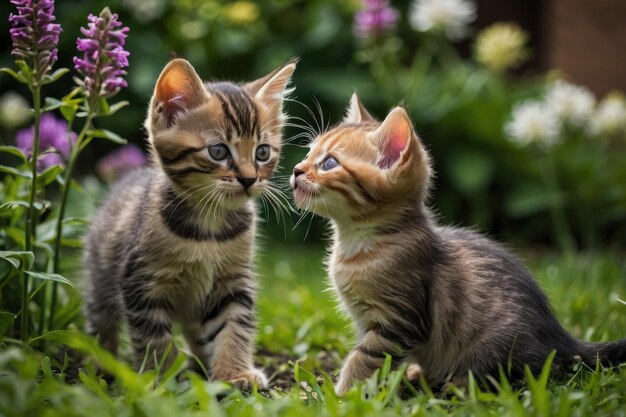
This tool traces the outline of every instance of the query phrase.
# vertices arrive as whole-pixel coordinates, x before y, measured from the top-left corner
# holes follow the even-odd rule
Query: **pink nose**
[[[301,175],[305,173],[306,172],[297,166],[293,168],[293,173],[296,178]]]

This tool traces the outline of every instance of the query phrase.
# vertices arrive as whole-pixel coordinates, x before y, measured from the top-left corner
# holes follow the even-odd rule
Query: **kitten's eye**
[[[219,161],[225,159],[229,154],[228,148],[225,145],[221,144],[216,144],[218,145],[213,145],[208,148],[209,154],[214,160]]]
[[[339,166],[339,162],[333,156],[329,156],[322,162],[321,166],[322,170],[327,171]]]
[[[257,148],[256,153],[256,159],[259,161],[267,161],[269,158],[271,153],[269,145],[261,145]]]

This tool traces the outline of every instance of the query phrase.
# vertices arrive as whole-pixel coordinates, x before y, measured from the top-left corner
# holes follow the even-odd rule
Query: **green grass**
[[[95,346],[94,342],[75,331],[53,333],[48,336],[50,353],[65,344],[87,353],[117,378],[110,385],[96,375],[91,364],[82,368],[75,383],[64,383],[65,371],[53,354],[49,357],[28,348],[5,344],[0,354],[0,416],[194,416],[406,416],[454,416],[477,415],[512,416],[626,416],[626,368],[589,370],[581,366],[568,374],[548,377],[547,372],[536,378],[529,376],[525,387],[514,389],[501,379],[499,390],[487,393],[471,382],[468,389],[455,392],[448,396],[431,392],[428,387],[414,388],[404,383],[401,373],[383,369],[363,385],[352,390],[347,397],[339,399],[334,396],[331,377],[337,370],[351,343],[350,323],[337,312],[332,292],[324,291],[327,287],[322,261],[324,252],[317,246],[289,247],[271,244],[259,260],[260,276],[258,362],[272,375],[275,388],[270,391],[245,395],[218,382],[206,382],[197,375],[184,371],[184,357],[158,381],[151,373],[139,375],[132,371],[125,362],[116,360]],[[527,258],[541,285],[549,295],[554,309],[566,328],[579,338],[596,341],[617,339],[626,335],[626,277],[626,262],[617,256],[601,255],[583,255],[567,260],[554,256],[528,254]]]

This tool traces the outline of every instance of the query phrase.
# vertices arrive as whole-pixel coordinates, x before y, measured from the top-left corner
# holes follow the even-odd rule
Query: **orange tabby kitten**
[[[523,376],[524,364],[538,374],[551,350],[557,350],[554,366],[565,366],[580,359],[593,367],[597,357],[604,363],[618,363],[626,360],[626,339],[618,342],[593,344],[576,340],[563,329],[550,310],[547,299],[523,265],[501,245],[473,231],[438,225],[425,203],[432,174],[429,156],[415,132],[405,110],[400,107],[393,109],[382,123],[371,117],[354,94],[347,116],[342,123],[316,139],[305,159],[295,167],[291,180],[297,206],[332,219],[333,243],[327,269],[340,300],[355,322],[358,342],[343,364],[337,387],[338,394],[346,393],[354,381],[366,379],[384,362],[385,354],[391,354],[394,366],[404,361],[413,364],[409,369],[413,379],[422,373],[432,386],[444,383],[451,377],[456,384],[462,384],[470,369],[479,377],[498,374],[499,367],[510,368],[511,378]]]

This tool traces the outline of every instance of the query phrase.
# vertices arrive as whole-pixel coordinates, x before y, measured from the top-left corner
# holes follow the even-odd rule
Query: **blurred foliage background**
[[[476,33],[470,33],[464,42],[451,42],[444,36],[418,32],[409,24],[410,2],[391,2],[398,13],[397,24],[371,36],[355,36],[354,15],[365,6],[358,0],[330,0],[218,1],[196,0],[57,0],[56,9],[57,21],[63,24],[58,67],[72,67],[72,57],[80,27],[88,13],[96,13],[108,5],[130,29],[127,48],[131,53],[127,87],[119,96],[131,105],[98,126],[111,130],[146,149],[142,123],[157,74],[168,60],[176,55],[189,59],[205,79],[253,80],[295,56],[302,58],[294,77],[296,102],[287,102],[287,113],[320,127],[339,122],[352,92],[357,90],[366,106],[380,119],[397,103],[404,103],[411,112],[416,129],[431,152],[437,174],[432,203],[446,223],[474,226],[515,244],[546,246],[569,240],[576,248],[623,247],[626,240],[626,143],[622,130],[614,139],[601,141],[573,130],[564,132],[559,143],[547,150],[539,146],[521,146],[507,139],[504,127],[516,102],[542,96],[557,73],[541,74],[525,70],[512,73],[484,65],[473,59]],[[294,231],[291,224],[279,225],[269,215],[265,233],[270,239],[319,242],[326,228],[322,219],[307,219]],[[95,163],[117,145],[97,140],[82,154],[78,168],[89,191],[103,189],[93,181]],[[299,146],[285,146],[281,174],[287,174],[307,151]],[[0,66],[12,65],[7,20],[0,20],[1,45]],[[61,97],[72,84],[70,75],[43,92],[48,96]],[[27,97],[24,88],[5,75],[0,76],[0,94],[13,90]],[[26,120],[20,125],[2,125],[2,144],[13,144],[15,131],[30,124]],[[13,7],[7,2],[0,3],[0,15],[7,16]],[[302,129],[287,127],[286,138],[296,136]],[[303,138],[293,144],[305,144]]]
[[[78,184],[60,179],[72,170],[51,166],[35,180],[26,174],[28,149],[4,147],[0,151],[0,415],[86,415],[193,415],[211,410],[212,415],[351,415],[485,414],[540,415],[616,415],[623,407],[624,369],[587,372],[579,365],[574,375],[540,386],[529,381],[529,389],[482,394],[475,388],[446,400],[433,397],[429,390],[405,402],[394,401],[398,386],[387,391],[385,377],[375,377],[346,401],[336,402],[329,377],[320,379],[307,370],[335,373],[352,340],[347,319],[337,312],[323,272],[325,220],[306,217],[294,228],[299,216],[292,214],[291,223],[277,224],[273,213],[264,213],[267,220],[261,231],[259,318],[258,359],[278,388],[269,400],[256,392],[246,398],[236,391],[220,402],[224,386],[205,382],[191,372],[185,381],[182,359],[161,378],[153,373],[135,374],[75,329],[82,327],[79,290],[81,239],[92,212],[116,175],[139,162],[147,147],[142,125],[155,80],[166,62],[176,55],[188,59],[205,79],[254,80],[294,57],[301,57],[293,82],[297,89],[286,105],[292,123],[286,128],[282,167],[275,180],[285,185],[292,168],[306,153],[303,123],[320,132],[341,120],[350,95],[356,90],[371,113],[380,119],[399,102],[408,108],[420,137],[431,153],[436,175],[431,203],[445,223],[479,228],[520,249],[567,329],[583,340],[605,341],[623,337],[626,218],[626,100],[619,90],[599,97],[540,62],[545,40],[536,26],[541,0],[493,2],[489,0],[275,0],[271,1],[181,0],[56,0],[56,19],[62,26],[57,67],[73,68],[77,37],[87,15],[109,7],[130,30],[126,48],[131,52],[127,87],[114,99],[131,103],[110,117],[96,119],[97,128],[115,132],[92,140],[77,160]],[[31,125],[29,90],[0,72],[0,145],[14,145]],[[109,386],[88,362],[80,371],[64,347],[87,354],[118,380]],[[0,19],[0,67],[14,67],[7,19]],[[69,74],[43,88],[44,97],[61,99],[76,85]],[[53,121],[57,135],[44,141],[62,151],[59,143],[71,144],[63,122]],[[34,211],[34,246],[24,245],[25,218]],[[575,13],[586,13],[581,0],[550,0]],[[59,210],[60,190],[70,190],[68,211]],[[522,27],[495,15],[508,7]],[[122,357],[129,357],[129,337],[122,332]],[[0,17],[15,11],[7,0],[0,3]],[[135,147],[120,147],[116,133]],[[29,190],[36,190],[37,200],[25,201]]]

